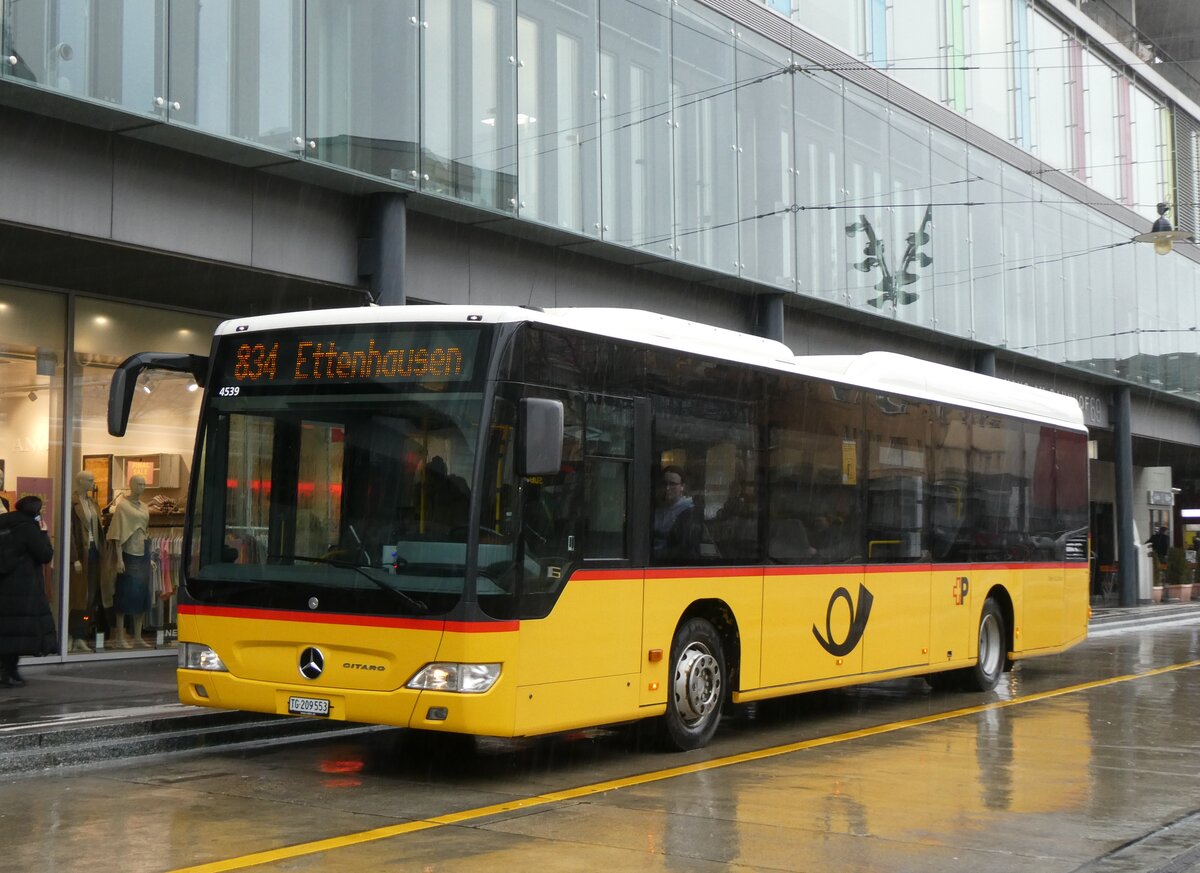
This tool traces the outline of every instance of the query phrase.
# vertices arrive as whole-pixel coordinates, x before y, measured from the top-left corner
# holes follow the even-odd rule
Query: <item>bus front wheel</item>
[[[1007,637],[1003,614],[995,600],[989,597],[985,602],[981,611],[978,635],[978,658],[975,666],[964,671],[964,683],[969,690],[978,691],[990,691],[995,687],[1005,667],[1007,655],[1005,650]]]
[[[667,711],[663,723],[663,741],[667,748],[679,751],[693,750],[707,745],[717,729],[726,692],[726,667],[720,638],[712,623],[702,618],[692,618],[679,626],[672,643],[669,667]]]

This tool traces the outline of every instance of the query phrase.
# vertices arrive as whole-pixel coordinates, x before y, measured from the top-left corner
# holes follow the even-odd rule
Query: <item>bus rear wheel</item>
[[[1004,669],[1007,660],[1006,645],[1007,636],[1003,614],[993,598],[989,597],[985,602],[981,611],[978,635],[978,658],[975,666],[964,671],[963,678],[966,689],[976,691],[990,691],[995,687]]]
[[[680,625],[673,638],[669,666],[667,711],[663,719],[662,739],[668,750],[687,751],[703,747],[710,741],[718,726],[726,693],[726,668],[721,640],[713,625],[703,618],[692,618]]]

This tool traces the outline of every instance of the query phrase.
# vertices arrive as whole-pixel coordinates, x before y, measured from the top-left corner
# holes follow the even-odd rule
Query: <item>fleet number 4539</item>
[[[219,389],[218,394],[221,396],[236,396],[240,394],[240,386],[227,386]]]

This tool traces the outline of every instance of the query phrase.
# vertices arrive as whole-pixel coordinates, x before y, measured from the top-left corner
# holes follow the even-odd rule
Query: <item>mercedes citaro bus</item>
[[[890,353],[796,358],[782,343],[637,310],[406,305],[235,318],[217,328],[210,357],[144,352],[125,361],[113,376],[108,428],[122,436],[140,372],[154,368],[190,372],[205,389],[189,488],[178,611],[178,694],[188,704],[505,738],[656,718],[668,748],[697,749],[713,737],[724,705],[900,677],[926,676],[933,685],[989,690],[1016,659],[1059,652],[1085,639],[1088,615],[1087,435],[1077,402],[1050,392]]]

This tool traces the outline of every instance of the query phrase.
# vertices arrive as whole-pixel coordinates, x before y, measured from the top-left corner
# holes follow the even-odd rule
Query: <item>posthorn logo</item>
[[[862,639],[870,614],[874,596],[860,583],[857,610],[847,589],[843,587],[837,588],[831,596],[827,609],[825,637],[823,637],[815,624],[811,629],[820,646],[833,656],[840,657],[852,651]],[[850,625],[845,641],[834,642],[832,627],[832,613],[837,600],[845,599],[850,612]]]

